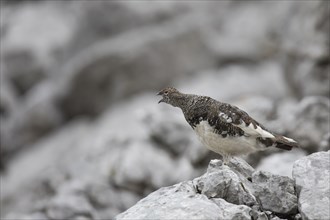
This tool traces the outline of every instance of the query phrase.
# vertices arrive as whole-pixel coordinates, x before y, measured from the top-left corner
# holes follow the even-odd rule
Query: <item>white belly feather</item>
[[[258,150],[261,150],[258,146],[255,138],[251,138],[243,136],[226,136],[225,138],[218,134],[214,132],[214,130],[207,121],[201,121],[194,129],[194,130],[202,143],[210,150],[223,155],[229,155],[233,156],[237,155],[248,154]]]

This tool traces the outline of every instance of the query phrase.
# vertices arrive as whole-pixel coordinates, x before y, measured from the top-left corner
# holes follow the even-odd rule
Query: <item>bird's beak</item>
[[[161,92],[163,91],[161,91],[157,93],[157,96],[160,95],[164,94]],[[164,100],[162,98],[158,103],[158,104],[162,102],[164,102]]]

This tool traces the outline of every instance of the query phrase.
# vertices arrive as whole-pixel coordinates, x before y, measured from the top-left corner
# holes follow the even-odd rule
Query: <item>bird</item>
[[[254,152],[266,150],[270,147],[274,147],[286,150],[299,147],[297,141],[287,137],[271,132],[241,109],[233,105],[215,100],[210,97],[191,94],[180,93],[176,88],[168,87],[156,93],[162,97],[158,103],[165,103],[181,109],[186,120],[196,134],[203,145],[210,150],[222,156],[224,164],[228,164],[232,157],[250,154]]]

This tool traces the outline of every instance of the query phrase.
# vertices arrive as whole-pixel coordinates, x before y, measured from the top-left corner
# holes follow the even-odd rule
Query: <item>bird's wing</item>
[[[265,129],[262,125],[252,118],[244,111],[235,106],[230,105],[228,104],[222,103],[219,107],[219,116],[223,122],[229,123],[236,127],[237,127],[244,131],[245,135],[248,136],[260,137],[266,139],[264,138],[269,138],[274,139],[275,137],[272,133]]]
[[[228,136],[226,135],[233,136],[241,136],[245,135],[244,131],[238,127],[235,126],[231,123],[227,123],[227,122],[223,120],[223,118],[218,115],[214,115],[210,117],[209,116],[208,122],[210,126],[215,130],[213,131],[224,137]]]

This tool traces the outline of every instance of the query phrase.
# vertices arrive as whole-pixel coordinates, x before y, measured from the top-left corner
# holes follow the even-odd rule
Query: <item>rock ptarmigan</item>
[[[232,156],[235,156],[247,154],[257,151],[265,150],[269,147],[275,147],[290,151],[294,147],[298,147],[298,143],[294,140],[283,136],[272,133],[242,110],[235,106],[217,101],[209,97],[190,94],[185,94],[172,87],[168,87],[160,91],[157,95],[161,95],[162,99],[158,103],[164,102],[175,107],[179,107],[182,111],[186,120],[193,129],[202,143],[204,145],[210,150],[222,155],[225,164],[227,164]]]

